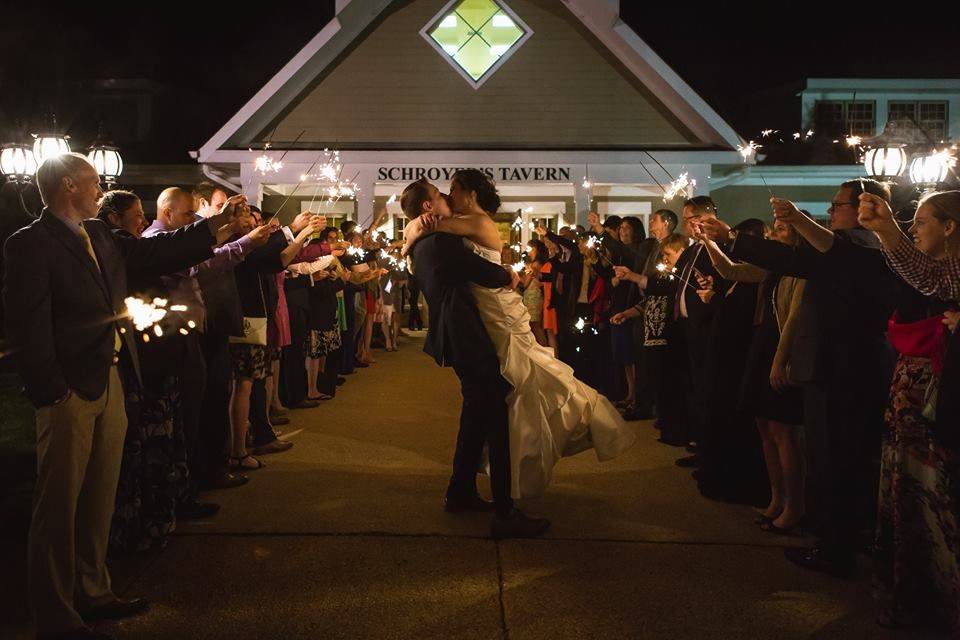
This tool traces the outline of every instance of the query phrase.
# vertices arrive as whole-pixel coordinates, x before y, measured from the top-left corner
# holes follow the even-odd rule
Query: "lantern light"
[[[34,134],[33,154],[37,165],[41,165],[47,159],[71,152],[68,141],[68,136],[54,133],[44,133],[42,134]]]
[[[19,183],[29,181],[36,173],[37,165],[33,152],[27,144],[17,143],[9,143],[0,148],[0,171],[8,180]]]
[[[946,179],[951,160],[951,156],[948,150],[938,151],[927,155],[916,156],[911,163],[909,173],[911,181],[915,184],[920,185],[928,185],[933,186],[941,182]]]
[[[88,158],[93,165],[103,181],[109,185],[114,184],[122,173],[123,169],[123,161],[118,149],[112,146],[103,144],[96,144],[89,149]]]
[[[879,179],[887,179],[896,177],[902,174],[907,165],[907,154],[901,147],[893,146],[882,146],[869,149],[865,152],[863,164],[869,176]]]

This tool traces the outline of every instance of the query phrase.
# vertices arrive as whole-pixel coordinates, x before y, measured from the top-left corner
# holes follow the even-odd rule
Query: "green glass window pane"
[[[523,36],[523,31],[505,14],[501,12],[494,16],[492,20],[481,29],[480,33],[487,42],[492,46],[497,47],[501,55]]]
[[[430,33],[431,37],[445,50],[452,55],[467,41],[474,32],[463,20],[454,15],[449,15],[442,20]]]
[[[479,36],[475,36],[466,43],[454,57],[460,66],[475,80],[479,80],[486,72],[492,66],[497,62],[499,56],[493,53],[490,47]]]
[[[479,29],[498,11],[499,7],[491,0],[464,0],[456,6],[455,11],[461,17],[475,30]]]

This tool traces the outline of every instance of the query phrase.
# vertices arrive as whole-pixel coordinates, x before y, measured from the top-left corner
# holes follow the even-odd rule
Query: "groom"
[[[506,398],[512,387],[501,377],[499,362],[492,343],[484,327],[469,287],[471,282],[488,288],[515,287],[519,278],[513,271],[485,260],[466,248],[461,237],[444,233],[433,233],[417,241],[410,250],[416,277],[429,306],[429,329],[424,348],[441,366],[452,366],[461,382],[463,403],[452,474],[444,501],[445,510],[449,512],[496,512],[490,528],[493,538],[523,538],[540,536],[549,526],[548,520],[530,518],[514,508],[510,493],[510,473],[508,420]],[[401,208],[411,221],[423,214],[448,218],[451,213],[445,196],[433,185],[422,179],[407,186],[401,196]],[[493,504],[481,499],[475,483],[484,443],[489,449],[490,475]]]

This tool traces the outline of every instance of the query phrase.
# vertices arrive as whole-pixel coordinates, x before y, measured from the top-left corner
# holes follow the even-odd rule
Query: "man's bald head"
[[[189,192],[179,187],[170,187],[162,191],[157,200],[157,218],[172,229],[178,229],[195,221],[193,198]]]

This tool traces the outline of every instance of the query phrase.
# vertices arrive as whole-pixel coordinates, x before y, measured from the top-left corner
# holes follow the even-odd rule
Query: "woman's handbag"
[[[231,336],[229,340],[231,344],[247,344],[267,346],[267,318],[263,317],[245,317],[243,318],[244,332],[244,337]]]
[[[231,344],[247,344],[263,346],[267,345],[267,317],[250,317],[244,316],[243,320],[244,330],[244,337],[231,336],[229,340]],[[262,283],[258,276],[258,282],[263,309],[266,313],[266,306]]]

